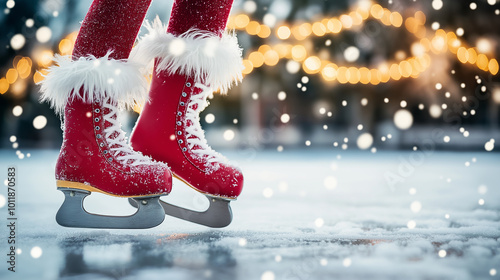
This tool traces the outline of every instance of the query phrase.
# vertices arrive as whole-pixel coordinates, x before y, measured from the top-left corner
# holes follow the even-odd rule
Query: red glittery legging
[[[73,52],[73,59],[77,59],[82,56],[91,55],[102,58],[108,51],[112,51],[111,58],[116,59],[126,59],[129,55],[135,40],[150,4],[152,0],[129,0],[125,1],[113,0],[94,0],[81,26]],[[233,0],[176,0],[173,5],[167,32],[178,35],[192,28],[214,32],[220,36],[225,28]]]

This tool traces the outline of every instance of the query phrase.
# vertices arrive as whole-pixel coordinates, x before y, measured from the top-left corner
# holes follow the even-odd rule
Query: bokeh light
[[[36,117],[35,117],[33,121],[33,127],[39,130],[44,128],[46,126],[47,122],[47,118],[44,116],[40,115]]]
[[[409,111],[404,109],[399,109],[394,115],[394,116],[393,120],[396,127],[403,130],[409,129],[412,126],[413,122],[413,117],[411,113]]]

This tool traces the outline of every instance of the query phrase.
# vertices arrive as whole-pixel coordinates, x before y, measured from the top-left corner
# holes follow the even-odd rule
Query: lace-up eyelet
[[[189,82],[187,82],[186,85],[187,87],[191,87],[192,84]]]
[[[182,144],[184,142],[182,141],[184,140],[180,139],[179,138],[178,143]]]
[[[116,102],[114,102],[108,98],[102,100],[102,105],[92,108],[93,115],[95,136],[97,143],[96,143],[102,157],[102,160],[111,164],[120,163],[124,165],[140,166],[141,165],[152,165],[151,159],[133,150],[127,142],[127,139],[124,132],[121,128],[118,118],[119,109]],[[102,140],[106,137],[106,141]]]
[[[179,126],[181,126],[183,124],[179,121],[178,120],[176,124]]]
[[[178,135],[182,135],[182,132],[180,131],[177,132]]]
[[[181,99],[186,102],[185,110],[179,110],[188,121],[182,122],[186,127],[182,129],[176,129],[182,131],[183,135],[182,138],[186,139],[186,143],[179,146],[183,152],[190,150],[189,155],[202,161],[209,163],[225,162],[227,160],[212,149],[206,142],[205,135],[200,123],[200,112],[204,110],[209,103],[207,98],[213,90],[211,87],[200,83],[194,83],[194,88],[202,90],[200,94],[188,93],[188,99]],[[176,120],[184,121],[180,118]],[[183,143],[179,140],[180,143]]]
[[[180,105],[183,106],[186,104],[184,102],[180,102]]]
[[[187,93],[186,92],[182,92],[182,96],[185,97],[187,96]]]
[[[177,115],[180,116],[182,115],[182,112],[178,112]]]

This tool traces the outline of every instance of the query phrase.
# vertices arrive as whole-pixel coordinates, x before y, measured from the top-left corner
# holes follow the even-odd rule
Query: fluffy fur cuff
[[[99,58],[92,56],[82,57],[75,61],[71,61],[71,57],[56,55],[54,59],[55,65],[48,68],[48,74],[44,75],[44,80],[39,83],[41,86],[41,101],[46,101],[61,115],[67,102],[75,99],[79,99],[87,103],[108,98],[120,106],[125,107],[132,107],[137,103],[144,103],[147,97],[147,90],[148,84],[145,76],[141,73],[139,65],[121,60],[109,59],[110,52],[106,56]]]
[[[186,75],[194,78],[196,82],[200,82],[214,89],[220,89],[221,93],[227,93],[233,82],[241,81],[243,65],[241,56],[242,51],[238,44],[236,36],[227,34],[223,35],[221,39],[216,35],[207,31],[195,30],[190,30],[179,36],[166,33],[167,28],[157,17],[152,25],[147,21],[145,25],[150,33],[144,36],[132,51],[130,58],[134,62],[146,64],[152,69],[153,61],[157,58],[157,66],[156,71],[167,71],[171,74],[177,74]]]

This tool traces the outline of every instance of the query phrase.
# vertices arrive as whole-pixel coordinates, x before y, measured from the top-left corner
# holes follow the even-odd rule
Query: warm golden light
[[[407,78],[408,77],[412,74],[412,68],[411,64],[407,61],[401,61],[399,64],[399,71],[403,77]]]
[[[254,68],[257,68],[263,65],[264,61],[264,55],[260,52],[253,52],[249,55],[248,59],[252,64]]]
[[[296,45],[291,49],[292,59],[296,61],[300,61],[304,60],[307,54],[305,47],[301,45]]]
[[[341,23],[343,27],[347,28],[351,28],[353,24],[353,21],[351,17],[347,15],[341,15],[340,18],[339,17]]]
[[[451,43],[452,48],[455,50],[455,54],[456,52],[461,45],[461,41],[458,39],[454,39]]]
[[[371,7],[373,4],[371,0],[360,0],[356,3],[357,5],[358,12],[365,11],[365,12],[369,12]]]
[[[347,73],[348,77],[347,78],[349,83],[354,84],[358,83],[360,80],[360,73],[358,69],[354,67],[349,67]]]
[[[363,20],[365,20],[370,16],[370,12],[369,8],[370,10],[369,6],[368,9],[359,8],[357,11],[357,13],[361,16]]]
[[[378,69],[380,74],[380,80],[383,84],[384,83],[388,81],[389,81],[390,77],[389,69],[387,65],[384,63],[385,64],[381,64]]]
[[[409,60],[408,58],[408,63],[409,63],[411,68],[410,73],[411,71],[410,76],[415,78],[416,77],[418,76],[420,72],[417,67],[417,63],[415,58],[410,58]]]
[[[438,29],[440,30],[437,30],[435,36],[432,38],[431,43],[431,49],[434,53],[439,54],[437,53],[445,52],[447,47],[446,38],[446,34],[442,29]]]
[[[389,69],[390,77],[394,80],[399,80],[401,77],[401,75],[399,67],[397,64],[392,64]]]
[[[396,27],[400,27],[402,25],[403,21],[403,19],[400,13],[396,12],[392,12],[390,16],[390,21],[392,25]]]
[[[391,18],[391,12],[389,10],[385,9],[383,9],[383,13],[381,18],[380,19],[380,20],[383,24],[387,26],[391,25],[390,16]]]
[[[479,69],[486,71],[488,71],[488,61],[489,63],[487,56],[483,54],[479,54],[476,61],[476,64]]]
[[[499,65],[497,60],[495,59],[491,59],[488,65],[488,68],[491,74],[496,75],[498,73],[499,69]]]
[[[257,35],[261,38],[266,38],[270,36],[271,34],[271,29],[266,25],[260,25],[260,30]]]
[[[333,18],[331,19],[330,19],[328,24],[327,26],[328,30],[332,32],[333,33],[339,33],[341,31],[342,27],[342,24],[339,19]]]
[[[425,47],[420,43],[418,42],[416,42],[411,45],[411,51],[412,55],[418,57],[423,55],[426,51]]]
[[[31,68],[30,63],[27,58],[23,58],[19,60],[16,67],[18,74],[19,72],[19,77],[22,79],[26,79],[31,73]]]
[[[306,37],[310,36],[312,32],[312,28],[310,23],[304,23],[299,26],[298,31],[301,36],[305,38]]]
[[[61,55],[70,55],[73,49],[73,42],[72,42],[68,39],[62,39],[59,44],[59,50]]]
[[[477,55],[476,51],[472,48],[470,48],[467,50],[468,54],[468,62],[471,64],[475,64],[477,60]]]
[[[8,70],[6,74],[6,78],[9,83],[9,84],[13,84],[17,80],[18,76],[18,73],[16,69],[15,69],[12,68]]]
[[[47,74],[47,71],[45,70],[41,70],[36,72],[35,73],[33,76],[33,80],[35,84],[37,84],[42,81],[44,80],[44,76],[43,75]]]
[[[231,16],[228,19],[226,26],[227,29],[230,30],[236,29],[235,21],[235,17]]]
[[[381,19],[383,15],[384,11],[382,7],[380,5],[376,4],[371,7],[370,12],[373,18],[374,17],[376,19]]]
[[[248,16],[244,14],[240,14],[234,18],[234,23],[237,29],[238,28],[242,29],[244,28],[249,24],[250,20]]]
[[[242,72],[244,75],[249,74],[252,72],[254,67],[251,61],[246,59],[245,60],[244,59],[242,63],[244,67],[244,70],[243,68]]]
[[[264,55],[264,63],[269,66],[273,66],[277,64],[279,61],[279,56],[277,52],[273,50],[268,50]]]
[[[79,31],[77,31],[79,30],[75,31],[71,33],[66,36],[66,39],[70,40],[73,44],[73,46],[76,41],[76,39],[78,35]]]
[[[359,81],[363,84],[367,84],[369,83],[371,78],[371,74],[369,69],[365,67],[361,67],[359,70],[360,77]]]
[[[291,58],[291,56],[289,55],[291,52],[291,45],[285,44],[276,44],[273,49],[277,52],[280,58]]]
[[[348,82],[347,72],[348,72],[346,67],[339,67],[337,70],[337,79],[340,83],[344,84]]]
[[[251,35],[256,35],[260,32],[261,28],[261,25],[256,21],[250,21],[246,27],[245,29],[248,34]]]
[[[426,21],[426,17],[424,13],[421,11],[417,11],[414,16],[417,21],[418,24],[420,25],[424,25]]]
[[[412,33],[416,33],[417,32],[419,27],[416,19],[412,17],[408,17],[405,21],[405,26],[408,31]]]
[[[52,51],[48,50],[45,50],[41,52],[38,59],[38,64],[43,67],[47,67],[51,65],[53,58],[54,55]]]
[[[309,74],[314,74],[319,72],[320,70],[321,64],[321,60],[316,56],[313,56],[309,57],[304,61],[303,66],[304,71]]]
[[[323,68],[321,73],[322,73],[323,78],[327,81],[332,81],[336,79],[337,73],[337,67],[335,64],[331,63],[329,63]]]
[[[415,68],[415,73],[419,73],[425,71],[425,68],[421,62],[422,58],[423,57],[419,57],[412,60],[410,60],[410,64],[411,63],[413,68]]]
[[[457,57],[461,63],[465,63],[467,62],[469,58],[469,54],[466,48],[464,47],[460,47],[457,52]]]
[[[363,18],[359,12],[354,11],[349,13],[349,16],[352,20],[352,25],[354,26],[361,25],[363,21]]]
[[[272,49],[269,45],[263,44],[265,45],[261,45],[258,49],[259,52],[263,54],[264,54],[268,51]]]
[[[3,94],[7,92],[9,88],[9,83],[6,78],[1,78],[0,81],[0,94]]]
[[[370,83],[374,85],[376,85],[380,83],[381,81],[381,75],[380,71],[377,70],[379,69],[371,69],[370,72]]]
[[[452,53],[456,54],[458,50],[458,49],[461,45],[461,44],[460,40],[456,37],[455,33],[451,32],[448,32],[446,35],[446,40],[448,44],[448,48]]]
[[[315,22],[312,26],[312,32],[317,36],[321,36],[325,35],[326,31],[326,27],[321,23],[319,22]]]
[[[290,28],[287,26],[280,26],[277,30],[277,35],[279,39],[284,40],[288,39],[290,37],[291,33]]]

